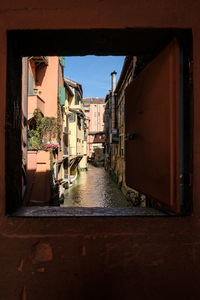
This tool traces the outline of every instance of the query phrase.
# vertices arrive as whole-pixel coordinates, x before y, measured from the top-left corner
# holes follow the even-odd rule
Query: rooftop
[[[104,104],[105,102],[105,98],[83,98],[83,103],[86,104]]]
[[[82,85],[79,83],[68,78],[64,78],[64,80],[65,84],[66,84],[74,88],[79,88],[81,91],[82,93]]]

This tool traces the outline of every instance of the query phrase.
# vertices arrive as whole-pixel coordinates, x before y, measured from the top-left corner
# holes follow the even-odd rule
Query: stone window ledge
[[[35,206],[33,207],[22,207],[10,216],[15,217],[93,217],[132,217],[158,217],[169,216],[168,214],[152,208],[128,207],[109,208],[97,207],[46,207]]]

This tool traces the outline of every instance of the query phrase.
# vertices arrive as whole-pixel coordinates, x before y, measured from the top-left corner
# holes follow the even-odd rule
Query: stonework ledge
[[[157,217],[168,216],[168,215],[158,210],[152,208],[130,207],[105,208],[103,207],[56,207],[50,206],[52,207],[45,207],[36,206],[32,207],[22,207],[10,216],[17,217],[88,217],[92,216],[96,217],[100,216],[115,217],[127,216],[144,217]]]

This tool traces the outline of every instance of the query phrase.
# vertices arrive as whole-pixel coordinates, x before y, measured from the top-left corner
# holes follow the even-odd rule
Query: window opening
[[[191,181],[192,167],[192,136],[191,131],[192,109],[192,75],[189,67],[192,63],[191,31],[165,30],[151,31],[154,47],[149,49],[148,43],[132,49],[120,45],[118,51],[109,43],[106,51],[98,44],[99,34],[92,54],[104,54],[125,55],[122,69],[117,80],[114,66],[110,71],[111,75],[111,87],[103,97],[84,97],[84,90],[81,83],[64,75],[67,69],[69,56],[58,56],[54,54],[73,54],[77,55],[76,48],[61,51],[62,45],[58,46],[59,49],[50,50],[48,43],[42,43],[39,47],[31,50],[32,40],[28,40],[26,49],[22,48],[19,42],[29,32],[8,32],[8,75],[7,86],[9,87],[13,75],[17,76],[14,92],[7,89],[7,124],[6,133],[7,201],[6,205],[8,215],[23,206],[28,207],[24,210],[28,216],[32,214],[30,208],[35,207],[35,216],[39,208],[41,214],[41,206],[61,206],[57,209],[64,209],[64,213],[56,209],[57,215],[74,214],[69,210],[74,207],[98,207],[97,195],[103,198],[97,188],[112,178],[107,195],[112,194],[114,181],[118,186],[118,190],[115,205],[116,210],[107,215],[134,215],[133,211],[136,211],[135,215],[165,215],[162,211],[174,213],[187,213],[191,211],[191,201],[188,200],[192,191]],[[148,189],[134,188],[134,182],[130,179],[135,167],[129,153],[133,146],[133,141],[138,138],[137,133],[128,131],[129,123],[133,124],[138,116],[143,114],[142,108],[138,111],[138,104],[134,97],[134,93],[140,80],[143,76],[148,84],[146,76],[148,68],[153,70],[156,85],[156,74],[154,70],[154,65],[162,66],[162,61],[158,62],[161,54],[173,41],[177,42],[177,51],[171,61],[172,67],[176,64],[184,70],[183,74],[176,78],[179,91],[179,119],[174,122],[179,122],[180,130],[177,144],[178,158],[180,162],[180,179],[173,183],[180,191],[177,209],[151,196]],[[97,174],[90,177],[89,181],[92,191],[90,199],[87,198],[87,188],[86,193],[87,204],[76,196],[81,193],[77,185],[83,185],[88,177],[88,163],[90,163],[89,172],[93,169]],[[126,38],[133,34],[136,38],[142,34],[146,37],[148,31],[138,32],[123,31]],[[79,54],[90,54],[91,49],[84,45]],[[96,215],[106,215],[106,208],[113,207],[112,203],[104,205],[105,211]],[[34,53],[50,53],[50,56],[30,56]],[[17,170],[13,177],[12,165],[17,161]],[[86,30],[87,41],[95,32]],[[49,64],[54,64],[53,73],[49,74]],[[38,34],[40,40],[42,32],[32,31],[33,36]],[[14,190],[9,192],[8,185],[11,181]],[[13,35],[16,39],[16,44],[11,48]],[[17,150],[14,154],[9,143],[15,146]],[[136,106],[128,106],[132,101],[132,96]],[[75,31],[79,38],[83,32]],[[151,208],[148,213],[144,213],[146,208]],[[99,175],[99,170],[103,170],[103,176]],[[66,31],[72,38],[72,31]],[[49,86],[45,84],[49,76]],[[131,119],[131,109],[135,118]],[[165,37],[161,40],[161,31]],[[75,191],[70,199],[73,187]],[[145,104],[145,97],[140,100]],[[103,31],[108,39],[107,31]],[[22,79],[22,87],[18,84]],[[146,149],[140,148],[140,153]],[[138,172],[143,168],[142,163]],[[128,204],[121,204],[126,200]],[[47,35],[53,32],[46,31]],[[11,62],[14,67],[11,71]],[[119,30],[118,35],[123,36]],[[95,117],[94,123],[91,116]]]

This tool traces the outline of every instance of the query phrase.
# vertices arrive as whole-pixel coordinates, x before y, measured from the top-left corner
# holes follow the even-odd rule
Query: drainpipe
[[[112,93],[113,93],[116,87],[116,76],[117,72],[115,71],[114,70],[111,74],[111,81]]]
[[[114,70],[111,74],[111,88],[112,86],[111,92],[112,106],[111,104],[112,110],[112,130],[117,128],[116,119],[116,104],[115,93],[114,93],[116,86],[116,76],[117,72],[115,71]]]

